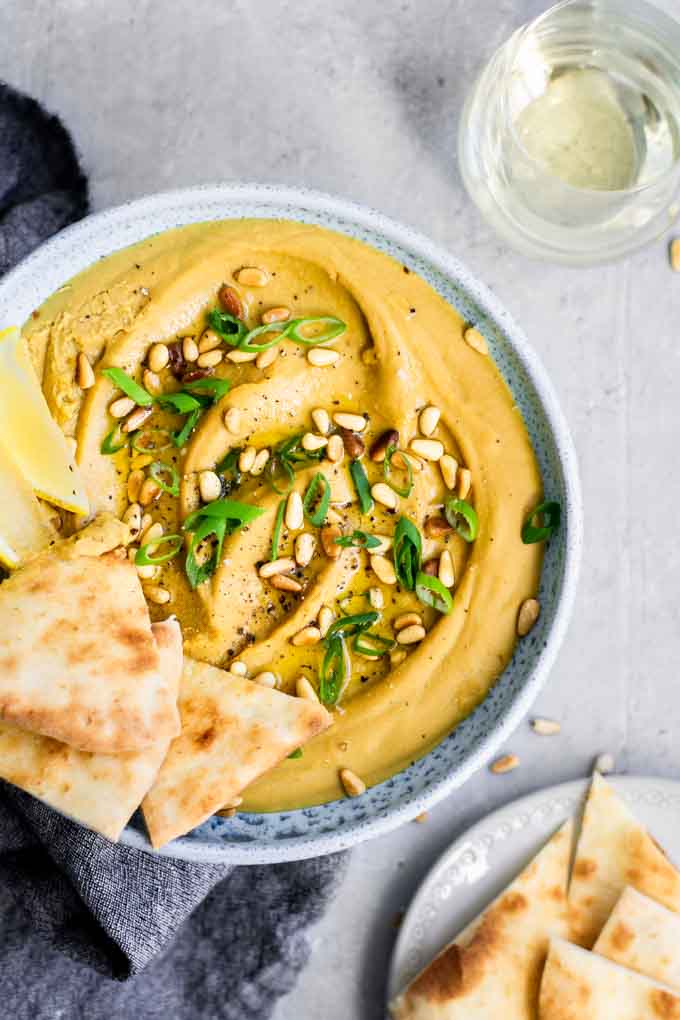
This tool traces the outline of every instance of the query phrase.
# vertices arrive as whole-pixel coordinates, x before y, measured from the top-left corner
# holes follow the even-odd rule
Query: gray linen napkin
[[[174,861],[117,845],[62,817],[20,791],[0,781],[0,1016],[17,1020],[110,1020],[116,1018],[179,1020],[267,1020],[278,997],[290,990],[310,953],[304,929],[318,919],[345,872],[345,855],[289,864],[261,867],[206,866]],[[39,243],[88,211],[87,186],[69,136],[58,120],[46,114],[35,101],[0,83],[0,274]]]

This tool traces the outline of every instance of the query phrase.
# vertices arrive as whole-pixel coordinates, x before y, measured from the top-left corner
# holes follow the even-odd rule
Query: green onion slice
[[[134,450],[140,453],[146,453],[153,454],[162,452],[168,449],[172,446],[172,434],[169,430],[164,428],[150,427],[150,428],[134,433],[132,440],[132,446]],[[161,436],[167,437],[167,441],[160,442]],[[157,442],[155,436],[159,437]]]
[[[152,405],[154,398],[122,369],[114,367],[102,369],[102,374],[108,378],[138,405],[145,406]]]
[[[120,424],[117,424],[105,437],[102,442],[100,448],[100,452],[104,455],[112,455],[123,449],[127,444],[129,436],[123,433]]]
[[[179,449],[183,448],[198,423],[202,413],[202,408],[199,406],[188,415],[181,429],[172,434],[174,444]]]
[[[299,747],[292,752],[288,756],[289,759],[298,759],[302,758],[303,754],[303,748]]]
[[[416,594],[420,601],[444,614],[450,613],[453,607],[453,599],[450,592],[439,579],[420,571],[417,575],[415,588]]]
[[[401,516],[395,530],[393,545],[393,554],[396,574],[400,584],[406,589],[411,591],[415,589],[417,575],[420,570],[422,555],[422,539],[418,528],[407,517]]]
[[[317,472],[310,482],[303,499],[304,512],[313,526],[318,527],[324,523],[329,506],[331,491],[329,481],[322,472]]]
[[[473,507],[463,499],[453,498],[446,501],[444,508],[444,512],[447,521],[466,542],[471,543],[476,539],[479,531],[479,522],[477,514]]]
[[[543,541],[549,538],[558,530],[561,520],[561,506],[558,502],[546,501],[537,506],[528,516],[522,528],[521,536],[524,544],[532,544]],[[542,521],[541,525],[535,524],[536,521]]]
[[[267,463],[265,471],[268,479],[274,491],[281,495],[287,495],[291,490],[295,481],[295,471],[289,461],[276,456],[273,456]]]
[[[339,637],[335,637],[330,640],[326,639],[326,651],[322,663],[319,676],[319,698],[325,705],[332,705],[336,704],[345,686],[350,674],[350,668],[349,657],[343,640]]]
[[[197,523],[200,519],[205,518],[224,520],[228,523],[230,533],[255,520],[265,512],[263,508],[229,499],[221,499],[210,502],[188,515],[183,524],[183,531],[194,531]]]
[[[135,558],[135,562],[136,566],[157,565],[163,563],[175,557],[180,550],[184,542],[184,537],[180,534],[165,535],[154,541],[147,543],[138,549]],[[158,553],[157,550],[164,545],[170,545],[170,547],[165,553]],[[153,554],[149,553],[150,548],[155,550]]]
[[[230,381],[226,379],[213,377],[208,377],[184,383],[184,389],[191,394],[200,396],[206,394],[211,398],[213,403],[215,403],[227,394],[230,389],[231,385]]]
[[[367,476],[364,468],[360,461],[355,459],[351,461],[349,470],[357,495],[362,513],[366,514],[370,513],[374,505]]]
[[[319,317],[295,318],[285,325],[285,333],[288,338],[300,344],[307,346],[314,346],[329,343],[345,332],[347,328],[346,323],[333,316],[321,316]],[[310,336],[308,331],[312,331]]]
[[[179,486],[180,480],[179,474],[174,465],[157,460],[150,465],[148,470],[150,475],[160,486],[163,491],[175,497],[179,496],[180,488]],[[170,476],[170,481],[166,482],[163,477],[164,473]]]
[[[370,549],[375,548],[381,545],[381,540],[374,536],[356,528],[351,535],[341,536],[334,540],[336,544],[342,547],[352,547]]]
[[[388,485],[400,496],[405,498],[410,496],[414,486],[412,466],[408,457],[394,445],[390,445],[387,449],[383,465],[384,478]],[[394,470],[401,470],[405,471],[407,478],[406,484],[401,486],[397,485],[391,475]],[[393,457],[398,451],[401,455],[405,467],[402,469],[397,469],[393,467],[392,462]]]
[[[157,398],[158,402],[161,406],[169,408],[180,414],[186,414],[202,408],[203,403],[190,393],[180,392],[163,394]]]
[[[379,618],[379,613],[375,611],[365,613],[345,616],[331,624],[324,640],[328,642],[336,638],[344,638],[357,635],[367,630],[377,622]]]
[[[287,323],[273,323],[262,325],[251,330],[244,336],[239,344],[239,350],[251,353],[258,353],[268,349],[279,343],[282,338],[281,334],[286,333]],[[271,339],[256,343],[252,342],[259,336],[266,336],[273,333]]]
[[[226,343],[233,347],[237,347],[246,335],[248,331],[244,322],[227,312],[218,309],[214,309],[209,312],[207,318],[210,326],[221,338]]]
[[[185,562],[185,570],[191,588],[195,589],[215,572],[220,561],[225,536],[227,529],[227,520],[209,517],[202,517],[194,531]],[[214,536],[216,540],[215,547],[210,557],[204,562],[199,564],[196,558],[196,551],[201,542]]]
[[[353,650],[362,655],[371,658],[379,658],[393,649],[396,645],[396,641],[376,634],[366,633],[358,633],[354,639],[352,646]]]
[[[280,539],[286,503],[286,499],[282,499],[279,503],[277,510],[276,515],[271,548],[271,557],[272,561],[278,559]]]

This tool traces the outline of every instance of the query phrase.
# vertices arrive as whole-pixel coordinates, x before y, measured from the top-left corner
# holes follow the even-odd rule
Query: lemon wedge
[[[37,495],[51,503],[80,515],[89,513],[89,503],[83,482],[64,436],[51,415],[31,363],[28,351],[18,328],[12,327],[0,332],[0,445],[13,460],[26,481]]]
[[[4,448],[0,447],[0,492],[3,496],[0,500],[0,563],[10,569],[15,569],[29,555],[40,551],[47,546],[52,537],[52,533],[45,522],[41,508],[30,486]]]

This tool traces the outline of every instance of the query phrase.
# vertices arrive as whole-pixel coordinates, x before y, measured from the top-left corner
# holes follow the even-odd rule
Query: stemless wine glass
[[[677,198],[680,184],[680,23],[644,0],[565,0],[516,32],[495,54],[483,70],[465,104],[459,132],[459,159],[465,187],[486,218],[512,246],[531,256],[580,266],[619,258],[658,236],[677,218],[680,208]]]

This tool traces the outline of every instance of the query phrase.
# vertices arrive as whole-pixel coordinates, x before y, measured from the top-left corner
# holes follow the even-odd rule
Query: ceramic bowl
[[[157,232],[185,224],[227,218],[282,218],[317,224],[353,236],[396,258],[421,276],[485,334],[492,355],[522,413],[541,467],[546,493],[563,504],[563,525],[547,547],[540,588],[541,618],[529,637],[518,644],[511,662],[482,704],[426,757],[357,798],[283,813],[241,814],[232,819],[214,817],[161,852],[172,857],[205,862],[260,863],[299,859],[337,851],[396,828],[456,789],[491,758],[528,711],[555,661],[573,607],[582,542],[582,506],[577,464],[570,433],[545,370],[523,334],[494,295],[455,258],[423,236],[377,212],[325,194],[298,189],[246,184],[200,187],[157,194],[88,217],[46,242],[0,281],[0,327],[24,321],[34,308],[71,277],[98,259]],[[122,838],[129,845],[150,849],[141,822],[133,821]]]

